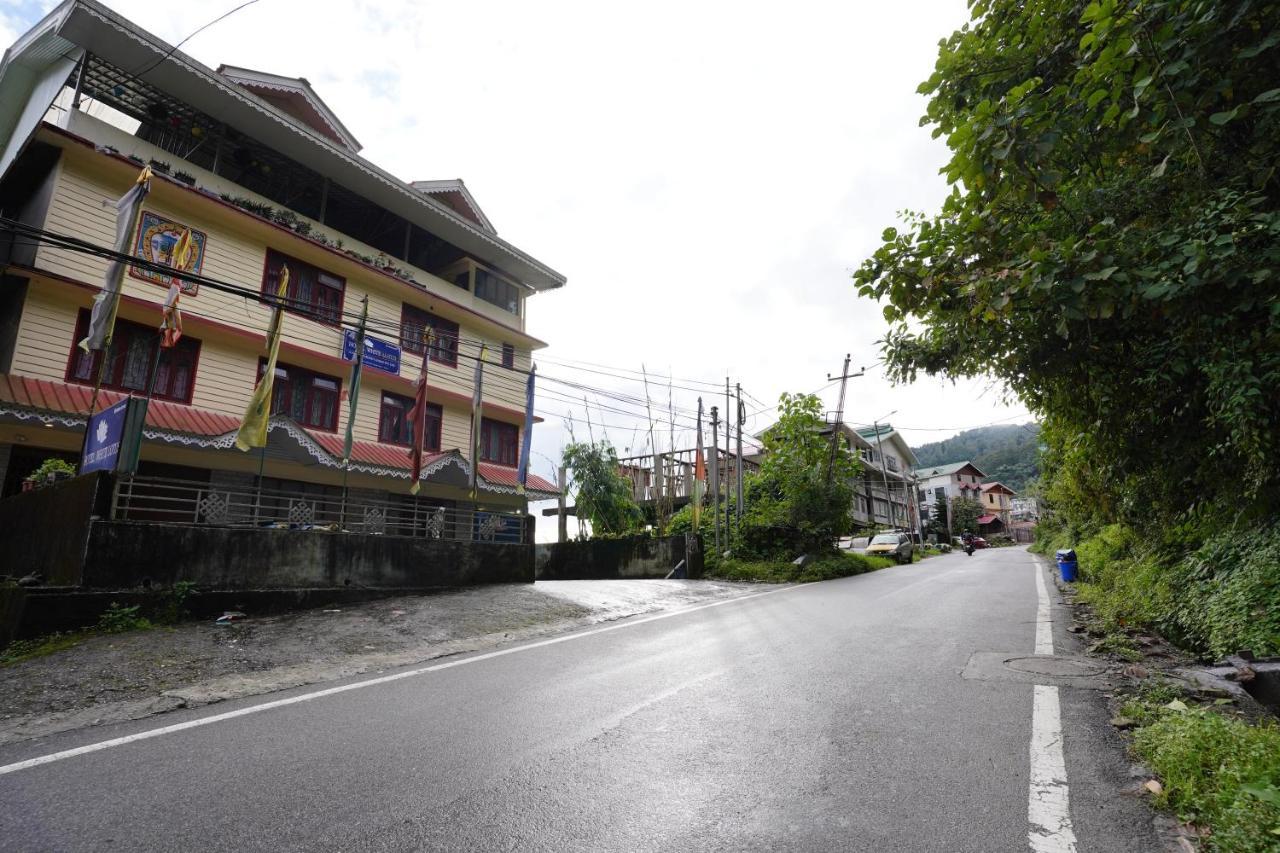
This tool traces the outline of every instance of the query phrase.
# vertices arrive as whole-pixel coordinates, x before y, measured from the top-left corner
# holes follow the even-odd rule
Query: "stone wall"
[[[682,561],[686,562],[687,578],[697,578],[702,576],[703,562],[701,537],[692,534],[666,537],[632,537],[617,539],[601,539],[537,545],[536,574],[539,580],[643,578],[664,578]]]
[[[528,545],[436,540],[413,537],[378,536],[281,529],[231,528],[97,521],[90,532],[81,585],[86,588],[123,589],[134,587],[168,587],[179,581],[193,582],[201,589],[217,590],[363,587],[374,588],[442,588],[494,583],[528,583],[534,580],[533,548]]]
[[[45,585],[78,586],[93,517],[108,514],[111,495],[111,476],[97,472],[64,481],[35,491],[18,494],[0,501],[0,575],[22,576],[33,573],[42,574]]]

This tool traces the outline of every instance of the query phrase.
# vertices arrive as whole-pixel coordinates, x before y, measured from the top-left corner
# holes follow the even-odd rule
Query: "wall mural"
[[[145,210],[141,218],[135,251],[138,256],[149,261],[173,266],[173,249],[186,226]],[[185,270],[197,274],[201,273],[207,236],[204,232],[190,228],[194,246]],[[134,277],[155,283],[167,288],[175,281],[173,277],[150,271],[131,267],[130,274]],[[196,283],[177,280],[184,295],[195,296],[199,288]]]

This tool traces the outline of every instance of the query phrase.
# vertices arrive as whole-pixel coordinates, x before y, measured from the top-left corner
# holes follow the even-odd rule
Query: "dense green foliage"
[[[966,531],[978,533],[978,519],[983,513],[982,505],[976,500],[966,498],[956,497],[949,502],[949,510],[951,517],[951,530],[954,535],[958,536]]]
[[[803,583],[827,580],[861,574],[895,565],[892,559],[841,552],[827,553],[802,567],[787,560],[757,560],[727,559],[718,561],[707,575],[725,580],[770,583]]]
[[[842,436],[832,450],[831,434],[824,435],[823,407],[816,395],[782,394],[778,420],[764,436],[765,454],[759,471],[747,478],[744,485],[744,515],[733,546],[736,556],[788,560],[800,554],[830,550],[837,539],[851,531],[852,484],[860,469],[860,462]]]
[[[1244,649],[1261,656],[1280,655],[1280,552],[1280,524],[1251,530],[1248,536],[1233,530],[1217,530],[1201,539],[1203,532],[1215,530],[1209,524],[1185,525],[1161,539],[1140,535],[1126,525],[1108,525],[1092,536],[1079,540],[1048,526],[1036,548],[1050,554],[1057,547],[1074,547],[1078,553],[1081,582],[1078,586],[1078,598],[1094,608],[1106,629],[1153,628],[1205,658],[1218,658]],[[1174,537],[1186,537],[1180,544]]]
[[[1164,788],[1157,801],[1171,808],[1185,821],[1214,828],[1207,840],[1208,849],[1232,853],[1274,853],[1280,849],[1280,730],[1272,725],[1252,726],[1209,710],[1181,707],[1175,702],[1173,708],[1158,708],[1155,720],[1135,733],[1135,749],[1161,778]]]
[[[1015,491],[1024,492],[1039,477],[1039,426],[1033,423],[1020,425],[999,425],[982,427],[961,432],[950,438],[913,448],[921,468],[969,460],[985,473],[988,480],[1001,482]]]
[[[578,519],[589,523],[594,536],[618,536],[638,532],[643,520],[642,512],[634,500],[631,483],[620,474],[617,452],[607,440],[594,443],[573,442],[563,450],[563,462],[570,470],[570,486],[575,492],[575,504]]]
[[[1277,507],[1280,438],[1280,42],[1278,2],[976,0],[971,23],[943,42],[935,73],[920,89],[931,98],[925,119],[953,150],[945,173],[954,190],[937,216],[910,215],[903,230],[887,229],[882,247],[855,274],[861,293],[883,299],[890,324],[885,356],[893,377],[910,380],[919,372],[964,376],[994,374],[1043,419],[1046,442],[1057,460],[1058,496],[1081,499],[1060,509],[1092,522],[1171,523],[1202,502],[1231,501],[1233,517],[1264,518]]]

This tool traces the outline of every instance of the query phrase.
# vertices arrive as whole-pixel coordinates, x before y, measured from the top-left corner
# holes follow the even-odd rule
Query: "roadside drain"
[[[1051,655],[1012,655],[1007,652],[975,652],[969,658],[961,674],[965,680],[1006,681],[1034,684],[1101,689],[1107,686],[1105,679],[1108,670],[1105,664],[1078,657]]]
[[[1082,659],[1060,656],[1041,656],[1011,657],[1003,661],[1006,667],[1016,672],[1055,678],[1088,677],[1100,675],[1105,671],[1105,667]]]

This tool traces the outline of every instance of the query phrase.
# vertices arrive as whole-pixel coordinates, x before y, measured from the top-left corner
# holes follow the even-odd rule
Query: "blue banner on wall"
[[[394,374],[399,374],[401,360],[401,348],[397,345],[386,342],[366,334],[364,341],[365,348],[364,365]],[[352,329],[344,329],[342,358],[347,361],[354,361],[356,340],[356,331]]]
[[[93,415],[88,424],[80,471],[81,474],[99,470],[114,471],[121,452],[125,430],[126,416],[129,406],[129,399],[127,398]]]

